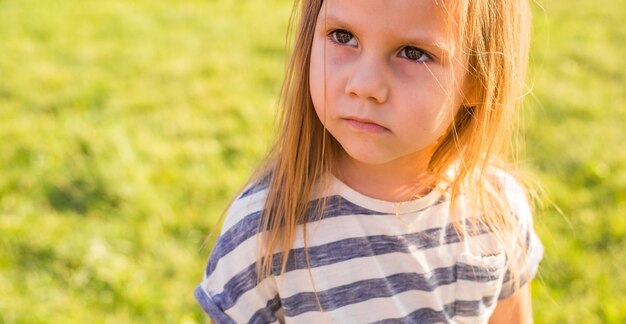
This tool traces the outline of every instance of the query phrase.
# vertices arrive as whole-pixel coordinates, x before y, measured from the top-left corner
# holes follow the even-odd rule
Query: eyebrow
[[[403,38],[405,45],[420,47],[426,47],[430,49],[435,49],[437,53],[432,53],[437,55],[441,58],[452,58],[452,49],[446,44],[448,43],[437,37],[429,37],[424,35],[418,36],[410,35]],[[331,14],[321,17],[325,17],[325,25],[331,25],[335,26],[339,28],[352,29],[349,24],[347,24],[339,18]]]
[[[349,26],[340,19],[331,14],[322,16],[324,18],[325,24],[326,25],[328,24],[335,25],[342,28],[348,28]]]

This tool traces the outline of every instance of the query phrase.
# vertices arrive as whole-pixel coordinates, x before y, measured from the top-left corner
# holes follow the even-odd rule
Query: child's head
[[[296,32],[297,37],[287,82],[285,105],[287,109],[284,126],[300,133],[314,149],[323,146],[323,123],[332,136],[329,140],[328,164],[333,162],[333,152],[341,152],[340,147],[354,158],[372,163],[382,163],[404,155],[417,153],[426,160],[431,172],[441,176],[450,165],[461,160],[463,165],[473,167],[481,165],[481,160],[500,148],[498,141],[508,141],[511,117],[523,83],[528,51],[529,15],[526,0],[400,0],[396,1],[368,0],[359,1],[341,0],[301,0],[301,21]],[[375,133],[382,136],[367,136]]]

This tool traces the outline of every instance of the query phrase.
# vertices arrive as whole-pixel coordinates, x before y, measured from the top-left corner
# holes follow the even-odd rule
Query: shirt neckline
[[[397,215],[420,211],[434,204],[441,199],[445,192],[443,184],[436,185],[427,195],[412,200],[400,202],[395,202],[377,199],[366,195],[359,192],[349,186],[332,174],[329,174],[329,189],[331,193],[337,194],[354,203],[362,207],[372,210],[384,213]]]

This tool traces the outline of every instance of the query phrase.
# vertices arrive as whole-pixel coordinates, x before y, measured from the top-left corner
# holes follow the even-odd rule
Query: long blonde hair
[[[468,73],[477,102],[460,108],[447,132],[441,138],[429,163],[429,171],[437,181],[445,180],[449,183],[452,222],[460,229],[460,221],[453,210],[461,194],[473,200],[482,213],[480,223],[487,226],[504,245],[513,277],[519,278],[514,255],[515,245],[520,243],[515,217],[510,216],[508,203],[498,182],[488,175],[488,169],[512,158],[510,143],[516,135],[517,108],[523,91],[528,55],[530,27],[530,11],[526,0],[459,0],[460,18],[457,23],[468,60]],[[311,51],[316,21],[322,6],[322,0],[301,0],[295,2],[289,28],[295,28],[295,39],[281,94],[279,128],[276,141],[252,181],[258,181],[262,178],[269,179],[266,202],[259,224],[260,241],[257,268],[258,280],[286,270],[288,255],[297,234],[297,226],[302,225],[306,252],[306,216],[314,186],[331,169],[340,149],[338,142],[327,132],[315,113],[309,90],[309,74]],[[446,172],[454,164],[457,171],[451,179],[447,179]],[[325,203],[321,199],[316,212],[320,215]],[[280,269],[275,268],[274,263],[280,264]]]

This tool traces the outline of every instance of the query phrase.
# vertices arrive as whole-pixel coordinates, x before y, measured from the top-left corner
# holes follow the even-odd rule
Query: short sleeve
[[[221,234],[212,250],[206,266],[203,280],[196,288],[194,294],[197,301],[202,308],[211,318],[215,323],[271,323],[280,321],[277,314],[281,307],[280,299],[277,293],[274,277],[269,277],[258,283],[256,272],[257,246],[257,230],[260,212],[255,210],[255,204],[240,197],[233,205],[228,214]]]
[[[519,183],[511,176],[507,174],[504,178],[505,189],[512,212],[518,221],[521,244],[517,246],[516,254],[517,262],[512,262],[518,266],[517,272],[519,273],[519,285],[517,285],[511,273],[511,269],[507,270],[503,278],[503,283],[501,291],[499,295],[499,299],[504,299],[512,295],[521,287],[528,283],[536,274],[538,270],[539,264],[543,257],[544,250],[541,242],[534,230],[533,221],[533,216],[525,192]]]

